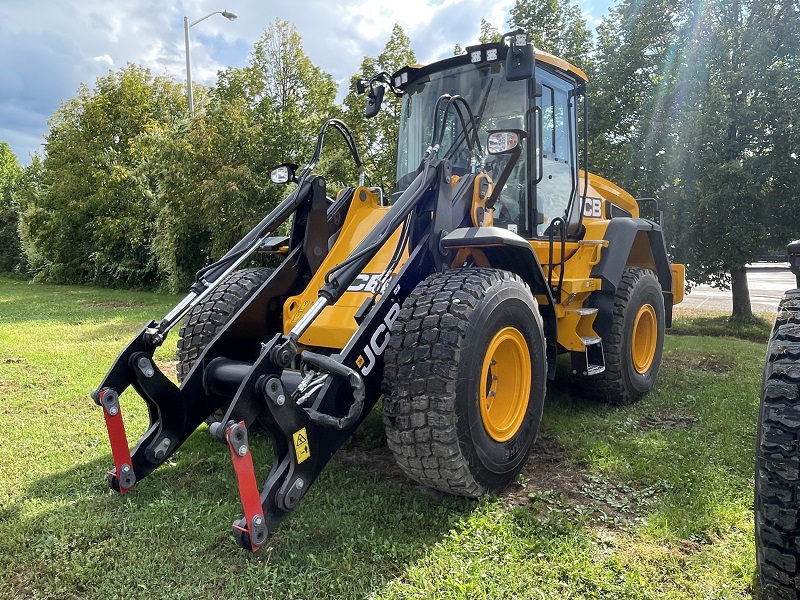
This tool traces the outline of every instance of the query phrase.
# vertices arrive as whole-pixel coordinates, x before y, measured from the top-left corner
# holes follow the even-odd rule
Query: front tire
[[[633,404],[654,387],[660,367],[663,350],[665,323],[664,298],[660,284],[652,271],[636,267],[625,267],[620,283],[616,290],[610,331],[604,335],[602,340],[606,369],[603,373],[584,378],[584,391],[590,397],[611,404],[626,405]]]
[[[796,599],[800,597],[800,491],[800,290],[794,290],[786,293],[780,304],[768,347],[765,364],[760,402],[755,467],[755,531],[756,561],[764,599]]]
[[[436,490],[476,498],[488,492],[499,492],[514,479],[526,462],[538,432],[545,394],[546,361],[542,319],[530,290],[517,275],[502,270],[466,268],[433,275],[422,281],[406,300],[393,328],[385,358],[383,414],[388,443],[400,468],[412,479]]]

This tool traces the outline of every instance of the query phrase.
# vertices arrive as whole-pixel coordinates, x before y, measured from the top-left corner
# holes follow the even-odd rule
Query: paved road
[[[796,279],[789,269],[787,263],[757,263],[748,267],[748,279],[752,308],[754,313],[775,313],[780,299],[785,291],[796,287]],[[706,285],[701,285],[693,288],[691,293],[686,295],[684,301],[675,308],[680,309],[698,309],[716,311],[732,311],[732,299],[730,290],[722,291]]]

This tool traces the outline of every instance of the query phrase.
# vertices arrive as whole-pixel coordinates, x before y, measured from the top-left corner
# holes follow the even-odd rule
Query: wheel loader
[[[768,345],[762,382],[756,448],[755,475],[755,538],[756,560],[763,599],[800,599],[800,460],[798,456],[798,443],[800,439],[800,328],[800,239],[788,245],[787,252],[790,268],[796,278],[797,289],[787,291],[780,302]]]
[[[212,435],[229,447],[245,516],[233,523],[234,538],[241,547],[255,552],[300,502],[330,459],[381,399],[387,442],[401,470],[415,481],[445,493],[474,497],[504,489],[525,465],[540,426],[547,379],[554,379],[560,354],[590,395],[609,403],[632,404],[654,386],[661,361],[664,333],[683,294],[683,266],[670,264],[659,217],[642,218],[638,201],[622,189],[587,170],[586,74],[571,64],[534,48],[521,30],[496,42],[467,48],[467,52],[426,66],[413,65],[361,81],[358,89],[367,95],[367,118],[378,113],[386,92],[401,96],[396,190],[364,186],[364,169],[352,134],[344,123],[332,118],[321,128],[313,157],[305,168],[283,163],[270,172],[274,182],[295,185],[290,194],[223,257],[200,271],[187,296],[159,321],[148,322],[120,354],[92,396],[103,411],[115,465],[108,477],[111,488],[123,494],[165,462],[205,420]],[[327,132],[341,135],[360,174],[358,184],[330,195],[325,178],[315,171]],[[149,408],[150,427],[130,451],[119,396],[132,386]],[[259,486],[250,450],[250,433],[256,425],[272,435],[275,458],[264,484]],[[161,372],[152,355],[179,322],[178,385]],[[272,255],[277,267],[252,266],[256,254]]]

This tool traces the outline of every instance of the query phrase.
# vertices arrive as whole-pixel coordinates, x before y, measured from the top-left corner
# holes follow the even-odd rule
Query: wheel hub
[[[639,309],[634,322],[631,341],[631,357],[634,368],[639,374],[644,375],[651,367],[655,358],[658,336],[657,319],[655,309],[649,304],[645,304]]]
[[[526,415],[531,387],[531,357],[526,341],[521,332],[511,326],[499,331],[491,341],[487,349],[482,366],[480,388],[480,413],[485,430],[494,441],[501,442],[508,441],[517,433]]]

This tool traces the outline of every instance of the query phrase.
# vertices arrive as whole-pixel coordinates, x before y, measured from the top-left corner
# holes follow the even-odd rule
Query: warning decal
[[[293,440],[298,465],[310,457],[310,448],[307,435],[306,428],[304,427],[293,434]]]

